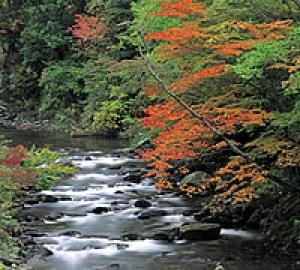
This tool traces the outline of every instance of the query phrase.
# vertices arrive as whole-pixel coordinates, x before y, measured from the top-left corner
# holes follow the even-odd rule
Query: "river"
[[[24,131],[14,131],[2,130],[0,133],[5,135],[16,143],[21,143],[28,146],[35,144],[40,146],[45,144],[59,151],[67,150],[68,154],[64,161],[69,161],[80,168],[79,172],[75,175],[59,182],[52,188],[31,196],[38,196],[42,195],[57,199],[53,202],[40,202],[36,204],[25,204],[22,215],[26,220],[24,226],[35,242],[44,247],[48,254],[41,252],[28,261],[29,270],[97,270],[101,269],[122,270],[197,270],[214,270],[218,262],[221,262],[225,270],[282,270],[295,269],[286,261],[281,258],[268,255],[262,244],[262,239],[260,235],[254,232],[244,231],[233,229],[222,229],[220,240],[198,242],[179,240],[167,241],[166,236],[168,232],[186,222],[193,222],[193,216],[189,214],[189,210],[199,208],[198,203],[172,193],[158,194],[155,189],[153,179],[146,179],[137,183],[125,181],[127,176],[138,173],[144,170],[144,165],[135,156],[128,156],[122,153],[122,148],[127,146],[125,142],[92,138],[71,138],[67,136],[47,133],[36,133]],[[146,202],[143,208],[138,206],[137,202]]]

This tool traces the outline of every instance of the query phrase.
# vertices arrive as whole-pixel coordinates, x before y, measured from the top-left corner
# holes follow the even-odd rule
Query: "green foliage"
[[[109,89],[108,91],[109,84],[107,80],[107,77],[109,73],[109,66],[110,62],[108,58],[99,56],[95,59],[91,59],[85,64],[84,70],[86,75],[84,79],[85,82],[84,91],[87,94],[86,105],[84,109],[83,122],[86,123],[90,123],[93,115],[95,111],[99,108],[101,102],[106,101],[109,97]]]
[[[121,128],[123,115],[125,114],[126,106],[121,100],[115,100],[111,101],[106,101],[102,102],[99,109],[94,113],[92,127],[93,132],[107,136],[110,135],[116,135],[117,131]]]
[[[28,4],[25,9],[25,16],[26,20],[24,29],[21,34],[21,52],[23,56],[24,65],[35,70],[39,71],[44,67],[47,62],[64,58],[72,45],[72,39],[67,29],[73,22],[74,13],[77,12],[79,5],[79,1],[73,0],[64,1],[62,0],[55,0],[47,1],[43,0],[36,4]]]
[[[41,148],[36,148],[34,145],[30,150],[30,152],[27,159],[23,162],[23,166],[27,168],[35,168],[37,175],[37,181],[36,185],[38,188],[45,189],[50,188],[54,183],[60,179],[65,176],[72,175],[78,171],[75,167],[58,163],[58,160],[61,156],[61,154],[51,150],[47,147]]]
[[[16,253],[17,250],[15,245],[15,241],[11,237],[9,233],[14,229],[17,229],[19,226],[18,222],[13,217],[15,211],[13,207],[13,203],[16,197],[17,188],[11,180],[10,176],[11,170],[3,165],[0,165],[0,255],[5,256],[10,256]],[[0,153],[1,151],[3,146],[0,146]]]
[[[67,165],[51,163],[36,169],[37,173],[37,178],[36,187],[42,189],[47,189],[49,188],[64,176],[69,176],[74,174],[78,171],[75,167]]]
[[[266,195],[266,194],[271,195],[275,197],[279,195],[281,193],[282,189],[282,187],[280,187],[280,185],[271,181],[265,181],[265,182],[258,184],[255,190],[255,193],[261,196]]]
[[[34,147],[36,146],[32,146],[29,152],[29,154],[27,158],[23,163],[23,166],[27,168],[35,168],[39,166],[51,163],[55,163],[57,160],[61,155],[56,152],[51,150],[47,147],[39,148]]]
[[[2,263],[0,263],[0,270],[7,270],[7,267]]]
[[[72,65],[72,64],[67,61],[63,61],[51,65],[43,70],[40,80],[39,85],[42,89],[42,95],[41,106],[39,110],[41,115],[45,117],[53,116],[57,112],[57,108],[62,109],[70,107],[72,104],[76,104],[80,99],[84,97],[84,81],[85,73],[82,67]]]
[[[251,51],[247,53],[243,56],[239,58],[238,63],[234,67],[235,72],[240,75],[244,79],[249,80],[255,78],[262,78],[265,70],[273,65],[280,63],[283,64],[289,62],[294,55],[299,53],[300,49],[299,45],[300,43],[300,28],[296,26],[296,28],[290,31],[287,36],[284,40],[274,41],[259,44]]]
[[[180,20],[176,18],[160,17],[148,15],[152,13],[150,12],[155,12],[160,11],[160,5],[159,1],[154,1],[140,0],[135,3],[133,3],[132,8],[135,18],[134,24],[136,28],[136,31],[140,31],[149,33],[154,32],[165,30],[174,27],[178,26],[180,24]]]
[[[274,113],[273,118],[273,122],[272,120],[271,127],[278,133],[280,133],[288,137],[298,143],[300,143],[300,101],[297,101],[292,111],[284,113]]]
[[[212,20],[223,21],[227,20],[242,21],[254,21],[252,22],[271,21],[286,18],[295,18],[299,12],[297,7],[292,0],[285,1],[263,0],[265,1],[257,0],[246,1],[242,0],[214,0],[211,6],[210,4],[208,12],[209,16]]]

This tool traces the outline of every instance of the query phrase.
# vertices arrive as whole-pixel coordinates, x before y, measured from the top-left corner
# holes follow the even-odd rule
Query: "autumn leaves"
[[[161,1],[160,11],[150,13],[149,16],[157,16],[169,18],[177,18],[181,20],[181,24],[159,32],[150,32],[144,36],[145,40],[158,42],[154,52],[155,58],[162,64],[169,61],[177,61],[178,66],[181,70],[181,76],[167,85],[176,94],[183,95],[192,88],[197,92],[197,87],[201,84],[207,87],[203,95],[208,97],[206,101],[186,100],[208,122],[226,136],[237,137],[241,129],[265,126],[265,120],[270,117],[264,110],[231,106],[230,101],[225,105],[215,107],[216,102],[211,102],[208,80],[231,76],[230,64],[238,57],[258,43],[273,40],[281,39],[283,35],[282,31],[289,29],[291,21],[281,21],[270,23],[253,24],[249,23],[233,23],[222,30],[222,26],[206,18],[205,5],[201,3],[196,3],[191,0],[183,0],[179,1]],[[201,153],[217,153],[228,147],[227,143],[211,132],[210,128],[194,118],[172,98],[168,98],[150,106],[145,110],[146,115],[141,121],[144,128],[160,130],[158,134],[152,141],[153,148],[139,151],[142,159],[150,163],[152,169],[148,175],[157,177],[157,189],[174,188],[174,183],[169,181],[170,177],[169,170],[173,167],[174,161],[201,156]],[[216,201],[229,197],[232,204],[250,201],[254,196],[254,185],[265,179],[267,173],[261,171],[255,166],[244,161],[239,157],[227,157],[223,159],[230,159],[224,168],[219,168],[212,177],[205,179],[202,187],[188,186],[181,186],[181,191],[190,196],[205,190],[213,183],[215,188],[214,192],[218,194]],[[149,86],[145,85],[144,88],[149,95],[159,93],[159,86],[153,85]],[[212,99],[226,99],[227,93],[221,92]],[[233,78],[230,85],[224,85],[228,90],[235,89],[235,82]],[[182,177],[190,172],[188,170],[181,170]],[[195,70],[200,61],[202,68]]]

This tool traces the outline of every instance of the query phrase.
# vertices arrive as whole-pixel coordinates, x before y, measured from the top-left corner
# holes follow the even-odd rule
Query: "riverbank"
[[[39,190],[47,188],[51,186],[62,177],[73,174],[77,171],[73,166],[57,163],[56,161],[60,155],[52,151],[45,147],[40,149],[32,148],[29,150],[20,145],[14,146],[8,146],[10,142],[1,137],[0,146],[0,208],[1,212],[0,219],[0,261],[2,264],[1,269],[6,266],[13,267],[22,266],[26,261],[32,247],[28,243],[23,237],[23,228],[18,219],[18,214],[29,199],[29,193],[34,190]]]
[[[0,128],[9,129],[23,130],[40,131],[50,131],[53,129],[53,125],[48,121],[50,120],[43,120],[39,118],[37,112],[30,111],[26,112],[20,111],[19,112],[17,108],[11,108],[0,112]]]

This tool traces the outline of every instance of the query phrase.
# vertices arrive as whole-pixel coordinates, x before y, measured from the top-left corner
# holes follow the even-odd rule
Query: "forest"
[[[261,231],[265,238],[264,247],[272,253],[298,257],[300,252],[300,0],[84,0],[0,0],[0,130],[9,130],[66,133],[73,138],[91,138],[125,141],[130,145],[128,152],[138,157],[146,168],[141,178],[152,179],[158,194],[174,193],[191,202],[195,211],[190,212],[198,223],[219,224],[225,228],[244,228]],[[0,141],[0,192],[1,212],[14,216],[16,211],[11,203],[18,192],[24,191],[24,185],[35,179],[37,189],[48,189],[63,176],[76,174],[78,169],[75,165],[54,163],[60,156],[48,148],[26,148],[22,146],[13,146],[2,137]],[[0,241],[7,244],[0,245],[0,263],[9,249],[14,249],[13,231],[17,218],[0,215]],[[232,269],[218,265],[216,269]],[[49,162],[45,169],[41,169],[41,165]],[[96,268],[101,269],[124,269],[120,268]]]

